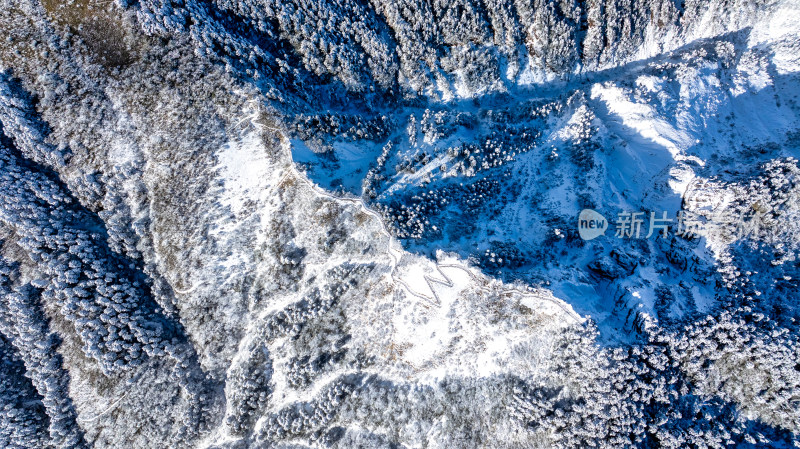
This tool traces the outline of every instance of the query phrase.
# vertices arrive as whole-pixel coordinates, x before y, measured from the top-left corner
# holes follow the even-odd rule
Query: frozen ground
[[[0,447],[251,448],[718,448],[797,447],[800,429],[798,328],[800,181],[800,4],[794,1],[507,2],[503,1],[176,1],[0,1],[0,384]],[[695,235],[647,235],[651,213],[688,216],[704,225]],[[590,242],[579,238],[577,216],[587,207],[609,219],[609,231]],[[641,238],[618,238],[620,214],[637,212],[644,217]]]

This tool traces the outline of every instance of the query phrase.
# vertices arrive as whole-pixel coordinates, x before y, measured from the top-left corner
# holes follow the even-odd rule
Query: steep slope
[[[0,48],[0,367],[3,373],[0,441],[7,447],[337,447],[414,448],[743,447],[799,444],[797,286],[798,29],[800,6],[795,2],[521,2],[488,1],[318,2],[125,0],[114,3],[2,2],[0,16],[5,42]],[[706,225],[698,234],[618,238],[611,231],[589,242],[579,238],[577,216],[583,207],[597,210],[615,227],[619,213],[687,213]]]

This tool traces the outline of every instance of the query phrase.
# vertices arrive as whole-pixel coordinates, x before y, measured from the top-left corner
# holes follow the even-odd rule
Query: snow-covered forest
[[[197,0],[0,0],[0,447],[7,448],[653,448],[800,448],[800,24],[797,0]],[[578,215],[589,208],[618,228],[589,241],[579,235]],[[619,232],[625,217],[644,217],[641,234]],[[676,225],[662,232],[651,225],[663,213]]]

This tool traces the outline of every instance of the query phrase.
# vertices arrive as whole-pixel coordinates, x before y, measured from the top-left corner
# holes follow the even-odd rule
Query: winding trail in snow
[[[392,235],[380,214],[373,209],[360,197],[348,197],[335,195],[320,187],[299,171],[293,161],[290,141],[283,130],[258,122],[259,114],[255,113],[237,122],[235,126],[238,127],[247,122],[258,129],[260,127],[274,132],[280,139],[282,148],[286,153],[286,157],[289,162],[284,168],[286,172],[280,179],[277,184],[282,184],[291,177],[303,183],[319,196],[339,204],[355,205],[364,213],[374,218],[380,225],[381,231],[387,238],[387,252],[391,258],[390,275],[395,285],[399,285],[410,295],[423,301],[426,307],[439,307],[442,303],[434,285],[439,285],[449,288],[455,287],[451,277],[444,272],[443,268],[462,270],[475,284],[477,289],[487,295],[491,293],[491,289],[480,285],[487,279],[481,279],[469,268],[455,264],[442,264],[432,260],[435,272],[433,276],[424,273],[423,279],[427,285],[430,295],[417,291],[398,275],[398,266],[403,256],[404,251],[398,241]],[[547,301],[557,306],[564,312],[576,323],[584,322],[584,318],[578,314],[562,300],[518,287],[510,285],[504,285],[507,290],[518,294],[523,298],[532,298],[543,301]],[[179,289],[173,286],[173,291],[178,294],[188,294],[196,290],[200,285],[195,284],[186,289]]]
[[[468,267],[451,263],[440,263],[432,259],[433,275],[423,274],[422,278],[430,291],[430,295],[418,291],[401,278],[398,267],[406,252],[389,230],[381,215],[373,209],[361,197],[345,197],[335,195],[317,185],[297,169],[292,157],[291,142],[283,130],[268,125],[260,120],[260,110],[256,107],[257,112],[236,123],[236,128],[247,122],[256,129],[268,129],[280,139],[282,150],[286,152],[284,160],[289,161],[283,167],[284,173],[275,185],[280,185],[291,179],[302,183],[320,198],[324,198],[337,204],[356,206],[358,210],[375,219],[380,226],[380,231],[387,239],[386,251],[390,258],[390,277],[395,286],[399,286],[408,294],[422,301],[424,308],[439,307],[443,304],[435,286],[456,287],[455,282],[444,270],[462,270],[473,284],[474,289],[486,296],[497,293],[497,289],[490,286],[491,278],[480,276]],[[581,323],[585,320],[566,303],[559,299],[513,285],[503,284],[504,294],[517,294],[520,299],[529,298],[554,304],[570,318],[571,324]],[[275,309],[271,308],[264,310],[247,324],[237,350],[231,361],[231,368],[243,362],[254,339],[258,338],[259,334],[255,328]],[[200,447],[223,442],[232,439],[227,428],[224,424],[205,438]],[[83,422],[88,422],[110,412],[127,396],[127,392],[111,404],[102,412]],[[198,282],[185,289],[172,288],[176,294],[189,294],[196,290],[203,282]],[[342,263],[357,261],[357,257],[342,259]],[[229,416],[231,412],[226,403],[224,416]],[[325,263],[329,264],[334,261],[328,258]]]
[[[290,141],[282,130],[255,122],[252,122],[274,132],[280,137],[283,149],[287,152],[288,161],[287,172],[281,178],[279,185],[291,176],[300,181],[313,190],[316,194],[339,204],[348,204],[357,206],[364,213],[376,219],[380,225],[382,233],[388,238],[387,251],[392,261],[391,266],[391,278],[394,283],[401,286],[407,293],[435,307],[441,306],[442,302],[434,287],[434,283],[450,288],[455,286],[451,278],[443,270],[443,268],[462,270],[475,284],[477,289],[487,295],[491,293],[491,289],[481,285],[485,280],[480,278],[471,270],[463,266],[455,264],[442,264],[432,260],[434,269],[438,272],[438,277],[425,274],[423,277],[432,295],[421,293],[415,290],[399,277],[397,268],[404,253],[396,239],[392,236],[381,215],[373,209],[361,197],[349,197],[337,196],[323,189],[297,170],[292,158]],[[527,297],[550,302],[556,305],[576,323],[584,322],[584,318],[579,315],[570,307],[558,298],[545,296],[535,292],[524,290],[516,286],[504,285],[507,291],[517,293],[523,298]]]

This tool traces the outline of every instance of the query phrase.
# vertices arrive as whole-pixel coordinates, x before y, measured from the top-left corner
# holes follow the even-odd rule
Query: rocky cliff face
[[[798,444],[798,238],[799,4],[791,1],[762,2],[326,1],[61,1],[0,1],[0,392],[0,441],[3,447],[383,448],[786,447]],[[592,240],[581,239],[577,216],[588,208],[607,219],[608,232]]]

